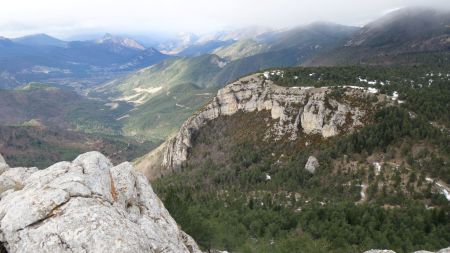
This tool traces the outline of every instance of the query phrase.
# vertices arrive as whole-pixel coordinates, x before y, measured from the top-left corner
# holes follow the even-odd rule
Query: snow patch
[[[442,193],[449,202],[450,200],[450,191],[447,187],[442,184],[438,182],[435,182],[435,185],[439,188],[441,195]],[[432,178],[426,177],[426,181],[429,182],[433,183],[435,181]]]
[[[399,95],[400,94],[396,91],[394,91],[392,96],[392,100],[394,101],[398,99]]]
[[[369,94],[370,93],[375,94],[379,92],[378,89],[370,87],[368,89]]]
[[[375,174],[378,175],[380,174],[382,167],[380,163],[378,162],[374,162],[373,165],[375,169]]]

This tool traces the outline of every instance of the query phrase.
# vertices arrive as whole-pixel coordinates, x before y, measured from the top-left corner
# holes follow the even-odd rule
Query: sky
[[[450,0],[157,0],[10,0],[4,0],[0,9],[0,36],[9,37],[15,37],[38,33],[46,33],[61,38],[67,38],[79,34],[89,34],[109,32],[123,34],[134,34],[157,33],[173,34],[181,32],[190,32],[198,34],[203,34],[215,31],[241,28],[249,26],[259,26],[277,29],[287,28],[317,21],[325,21],[343,24],[360,26],[385,14],[396,9],[409,6],[426,6],[450,9]]]

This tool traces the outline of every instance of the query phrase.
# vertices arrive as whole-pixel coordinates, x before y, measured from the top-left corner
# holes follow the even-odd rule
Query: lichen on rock
[[[192,238],[179,229],[176,223],[153,191],[146,178],[141,174],[134,171],[131,163],[123,163],[114,167],[107,158],[97,152],[89,152],[78,157],[72,162],[61,162],[42,170],[22,168],[8,168],[0,176],[3,189],[12,182],[23,184],[20,189],[8,187],[2,194],[0,202],[0,241],[9,252],[191,252],[201,252]]]

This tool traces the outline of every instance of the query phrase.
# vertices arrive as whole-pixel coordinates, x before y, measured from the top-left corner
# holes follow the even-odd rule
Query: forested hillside
[[[373,108],[374,112],[364,127],[355,132],[326,139],[316,135],[305,135],[294,141],[287,139],[276,140],[264,138],[269,115],[265,112],[240,112],[230,116],[222,116],[209,123],[196,135],[187,161],[178,172],[155,181],[155,189],[182,228],[193,236],[205,249],[216,248],[239,252],[288,252],[302,249],[306,252],[360,252],[373,248],[388,248],[400,252],[410,252],[421,249],[436,250],[447,246],[450,228],[449,164],[450,146],[449,124],[450,98],[448,64],[427,67],[344,67],[296,68],[268,71],[266,75],[280,85],[293,87],[306,86],[333,86],[332,99],[347,99],[344,86],[369,87],[389,96],[394,104]],[[310,156],[316,157],[319,164],[314,174],[304,168]]]

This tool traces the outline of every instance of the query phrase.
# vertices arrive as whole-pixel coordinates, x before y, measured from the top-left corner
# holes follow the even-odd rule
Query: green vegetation
[[[212,154],[218,147],[207,141],[209,134],[226,130],[218,127],[227,123],[215,123],[204,137],[201,133],[198,138],[199,143],[190,160],[182,172],[156,181],[155,188],[178,223],[205,248],[217,248],[240,252],[287,252],[296,248],[305,250],[293,252],[359,252],[373,248],[387,248],[402,252],[423,249],[433,250],[449,246],[450,205],[440,193],[431,191],[430,184],[420,179],[428,175],[448,181],[449,169],[447,164],[434,162],[433,167],[418,166],[424,158],[415,157],[416,163],[402,165],[409,169],[400,169],[402,179],[416,175],[417,181],[405,183],[397,182],[395,169],[385,168],[384,172],[377,176],[373,174],[373,166],[360,162],[358,169],[350,170],[335,166],[334,162],[344,159],[355,160],[373,153],[394,148],[407,139],[411,142],[424,141],[449,143],[449,138],[422,121],[409,119],[403,110],[392,107],[377,113],[375,121],[380,123],[367,127],[356,133],[331,142],[325,142],[306,148],[300,148],[293,145],[259,145],[253,141],[245,140],[237,144],[227,143],[220,137],[215,136],[214,142],[225,150],[231,148],[230,157],[221,161],[213,158],[223,155]],[[319,151],[320,170],[312,176],[302,168],[309,154]],[[359,200],[360,183],[369,179],[368,203],[360,205],[353,204]],[[423,204],[439,206],[428,211]],[[223,136],[235,137],[224,131]],[[271,180],[266,180],[266,174],[271,175]],[[280,151],[284,154],[285,159],[280,158]],[[344,154],[354,154],[345,159]],[[275,157],[270,154],[276,152]]]
[[[19,125],[32,119],[40,121],[44,125],[60,127],[64,129],[73,129],[80,130],[84,132],[116,135],[121,134],[121,130],[122,126],[121,122],[116,120],[123,112],[130,109],[129,105],[124,104],[116,110],[111,110],[110,107],[104,105],[105,102],[97,100],[89,99],[67,88],[45,84],[35,83],[31,83],[12,90],[0,90],[0,115],[2,118],[2,125]]]
[[[119,108],[113,109],[105,105],[103,101],[89,99],[67,88],[38,83],[31,83],[12,90],[0,90],[0,115],[2,124],[0,128],[0,151],[5,157],[11,166],[36,166],[40,168],[44,168],[56,162],[63,160],[72,160],[81,153],[94,150],[98,150],[109,156],[115,162],[120,162],[132,160],[144,154],[160,142],[145,142],[139,143],[135,140],[122,136],[122,123],[115,119],[124,112],[120,110],[127,110],[131,107],[123,103]]]
[[[227,46],[221,47],[213,51],[213,53],[223,58],[230,60],[235,60],[246,57],[262,53],[268,51],[268,45],[261,43],[259,43],[253,40],[249,39],[250,40],[244,40],[238,41],[232,44]]]
[[[275,79],[278,84],[293,86],[347,85],[372,86],[389,95],[397,91],[402,104],[395,102],[374,112],[367,121],[368,125],[353,133],[324,140],[319,136],[300,136],[298,141],[276,141],[264,139],[266,125],[272,123],[268,112],[238,113],[229,117],[222,117],[209,123],[196,135],[189,159],[178,172],[153,182],[156,191],[183,230],[192,235],[204,249],[221,249],[237,252],[360,252],[374,248],[387,248],[400,252],[409,252],[420,249],[435,250],[446,247],[450,244],[450,203],[428,178],[436,179],[445,184],[450,184],[448,117],[450,93],[448,74],[439,69],[417,69],[413,67],[391,68],[339,67],[335,68],[300,68],[284,70],[284,78]],[[311,174],[303,168],[310,154],[316,156],[321,164],[315,174]],[[342,99],[342,88],[336,88],[331,95],[336,99]],[[378,80],[377,84],[371,85],[359,82],[358,77],[369,80]],[[383,169],[377,173],[373,161],[383,163]],[[365,198],[361,198],[362,184],[366,185]],[[428,85],[431,71],[433,82]],[[311,145],[304,146],[305,138]]]
[[[332,67],[296,68],[284,69],[284,74],[279,76],[275,75],[270,77],[278,84],[289,87],[296,86],[314,86],[318,87],[327,86],[339,86],[350,85],[366,87],[373,87],[379,89],[380,93],[385,94],[392,95],[395,91],[399,93],[399,99],[407,102],[401,106],[428,119],[426,120],[438,122],[450,128],[450,91],[449,87],[450,75],[450,60],[443,61],[437,60],[432,64],[425,66],[400,66],[386,67],[380,66],[366,67],[362,66]],[[369,84],[370,81],[376,81],[376,84]],[[440,60],[444,57],[449,57],[446,55],[441,55]]]
[[[153,143],[149,142],[139,143],[133,140],[124,137],[95,134],[88,134],[60,129],[35,126],[0,126],[0,153],[3,155],[10,166],[32,166],[42,169],[60,161],[71,161],[82,153],[94,150],[98,150],[110,158],[115,163],[117,163],[131,160],[144,154],[150,149],[154,148],[158,143]]]
[[[226,84],[251,73],[272,67],[282,67],[297,66],[316,55],[329,49],[341,45],[345,39],[354,29],[349,27],[321,24],[303,27],[299,30],[288,31],[279,34],[281,43],[275,43],[271,45],[264,45],[250,40],[239,42],[219,49],[216,53],[225,58],[225,60],[214,54],[188,58],[172,58],[147,68],[142,69],[123,78],[117,79],[91,91],[89,95],[105,98],[113,97],[127,101],[135,105],[136,109],[123,114],[130,116],[123,120],[125,134],[155,140],[164,140],[176,131],[187,118],[207,101],[214,96],[216,92]],[[314,47],[320,43],[321,47]],[[149,88],[153,92],[148,92]]]

